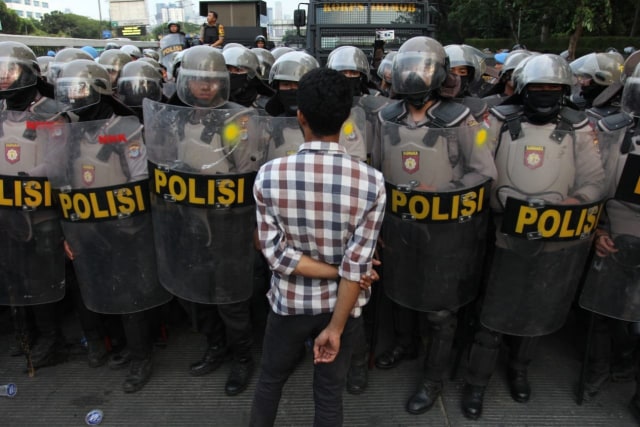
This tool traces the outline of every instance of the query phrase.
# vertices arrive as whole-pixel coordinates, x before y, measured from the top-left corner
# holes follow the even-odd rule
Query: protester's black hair
[[[312,132],[318,136],[327,136],[339,133],[343,123],[349,116],[352,103],[352,93],[347,78],[336,70],[324,68],[317,68],[308,72],[300,79],[297,94],[298,109],[305,117]]]

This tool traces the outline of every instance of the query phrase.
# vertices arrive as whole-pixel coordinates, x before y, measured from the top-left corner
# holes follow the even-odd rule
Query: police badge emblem
[[[132,143],[128,148],[128,154],[129,158],[134,159],[138,158],[141,154],[140,145],[137,143]]]
[[[5,157],[6,161],[10,164],[14,164],[20,161],[20,156],[21,148],[18,143],[6,143],[5,146]]]
[[[405,172],[409,174],[413,174],[419,170],[420,164],[419,166],[420,155],[419,151],[402,151],[402,167]]]
[[[542,166],[544,162],[544,152],[545,150],[543,146],[525,146],[524,157],[524,164],[527,168],[532,169],[536,169]]]
[[[95,166],[91,165],[82,165],[82,180],[86,186],[92,186],[95,180]]]

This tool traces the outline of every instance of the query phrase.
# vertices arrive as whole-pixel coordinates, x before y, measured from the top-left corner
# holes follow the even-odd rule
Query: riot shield
[[[172,297],[160,285],[157,274],[146,165],[146,152],[138,119],[134,115],[106,120],[72,123],[65,125],[66,142],[60,151],[48,156],[49,167],[47,172],[53,188],[58,192],[58,206],[65,238],[74,256],[73,263],[84,304],[92,311],[108,314],[124,314],[142,311],[168,302]]]
[[[183,299],[203,304],[221,304],[239,302],[251,297],[253,282],[253,264],[256,251],[253,245],[253,236],[255,228],[255,204],[251,190],[257,171],[263,162],[264,154],[258,143],[258,138],[249,131],[250,117],[256,113],[253,109],[230,110],[176,107],[145,100],[144,105],[145,134],[149,152],[151,199],[160,282],[169,292]]]
[[[184,50],[185,42],[185,35],[178,33],[171,33],[163,36],[160,41],[160,63],[166,67],[168,76],[172,76],[173,72],[173,62],[174,58],[180,51]]]
[[[380,168],[380,147],[376,145],[381,141],[375,137],[375,130],[378,123],[378,114],[391,100],[387,97],[379,95],[380,96],[374,96],[368,95],[355,98],[353,103],[364,110],[366,122],[366,131],[365,133],[367,145],[367,163],[378,169]]]
[[[615,180],[608,193],[609,198],[605,204],[605,213],[607,217],[607,229],[613,240],[617,251],[604,258],[594,255],[586,277],[579,303],[585,309],[602,315],[626,321],[636,322],[640,321],[640,228],[637,221],[640,216],[640,197],[637,187],[640,176],[640,154],[633,152],[620,155],[617,144],[608,156],[610,163],[615,164]],[[619,139],[624,139],[624,133]]]
[[[266,161],[290,155],[295,154],[304,141],[304,137],[296,117],[272,117],[267,116],[253,119],[251,125],[256,127],[256,135],[260,135],[261,144],[265,149]],[[345,148],[350,155],[361,161],[367,161],[366,132],[366,117],[363,109],[356,106],[351,109],[351,113],[342,126],[338,142]]]
[[[384,273],[383,286],[388,297],[402,306],[425,312],[456,309],[475,299],[479,286],[485,250],[489,210],[490,179],[474,170],[469,161],[476,156],[470,151],[487,149],[484,144],[479,142],[478,127],[463,127],[447,129],[425,128],[412,129],[386,122],[381,125],[382,147],[382,168],[387,188],[387,202],[386,213],[381,233],[384,244]]]
[[[3,156],[0,162],[0,254],[0,305],[24,306],[54,302],[63,298],[65,293],[65,276],[63,239],[58,216],[53,205],[53,194],[45,173],[44,158],[47,150],[62,140],[61,129],[56,126],[56,122],[41,118],[29,112],[3,111],[0,115],[0,144],[3,148]],[[37,133],[38,126],[55,128],[57,132]]]
[[[496,156],[499,176],[492,199],[492,204],[496,209],[496,245],[492,260],[480,318],[483,325],[498,332],[520,336],[539,336],[549,334],[557,330],[564,324],[586,263],[601,212],[609,174],[603,165],[597,142],[603,150],[613,140],[604,135],[596,140],[591,132],[569,132],[542,126],[524,128],[520,139],[501,146]]]

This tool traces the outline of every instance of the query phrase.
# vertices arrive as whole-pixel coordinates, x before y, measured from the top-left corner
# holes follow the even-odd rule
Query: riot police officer
[[[140,60],[125,64],[121,71],[117,84],[116,96],[124,104],[133,110],[142,121],[142,102],[146,98],[156,101],[162,101],[164,96],[162,92],[162,78],[157,69],[151,63]]]
[[[65,296],[65,263],[62,242],[63,238],[58,218],[53,205],[44,203],[45,197],[50,198],[44,157],[48,149],[60,141],[61,134],[47,135],[37,131],[38,125],[45,126],[67,121],[59,113],[53,97],[52,87],[40,79],[40,70],[35,55],[31,49],[21,42],[0,42],[0,98],[2,105],[0,124],[2,131],[0,138],[5,149],[0,165],[0,184],[5,188],[33,188],[40,196],[39,202],[31,197],[26,199],[17,194],[11,206],[0,210],[0,244],[2,255],[0,262],[0,304],[12,306],[20,350],[26,355],[29,370],[58,363],[67,357],[60,323],[56,314],[56,303]],[[33,336],[26,314],[28,306],[32,306],[36,332],[40,336]]]
[[[259,64],[257,72],[258,78],[262,81],[264,85],[268,85],[269,77],[271,69],[275,61],[275,58],[269,50],[260,48],[252,48],[251,51],[257,56]],[[254,104],[259,110],[264,110],[266,103],[274,93],[267,95],[263,95],[259,94]]]
[[[102,65],[108,72],[110,77],[110,84],[114,92],[117,88],[117,82],[123,66],[132,61],[131,56],[120,50],[110,50],[102,53],[98,59],[98,63]]]
[[[619,112],[619,93],[614,92],[609,95],[606,100],[600,99],[597,105],[593,105],[594,101],[601,95],[606,88],[620,81],[623,65],[619,55],[611,53],[590,53],[571,62],[570,66],[573,73],[577,78],[579,86],[579,93],[571,95],[571,101],[575,106],[585,110],[594,124],[600,119],[609,115]]]
[[[640,321],[640,312],[637,307],[640,257],[640,236],[637,225],[637,218],[640,213],[640,201],[631,189],[639,174],[638,119],[640,115],[640,68],[636,67],[625,80],[621,100],[621,112],[607,116],[598,121],[598,130],[606,132],[598,135],[599,146],[603,157],[614,166],[607,192],[607,198],[595,238],[595,257],[588,271],[580,299],[580,305],[591,313],[593,325],[586,356],[586,372],[584,388],[587,398],[594,397],[606,381],[622,382],[632,380],[637,368],[637,353],[638,337],[634,323]],[[637,390],[631,402],[632,413],[640,420],[640,384],[637,380]]]
[[[94,312],[108,314],[121,314],[131,362],[128,373],[122,386],[125,393],[137,392],[149,381],[152,371],[152,347],[148,309],[167,303],[172,297],[159,285],[154,253],[148,249],[153,246],[153,235],[148,204],[146,150],[142,136],[142,125],[133,112],[113,97],[109,74],[105,68],[94,61],[74,60],[65,65],[56,79],[55,92],[58,103],[67,111],[73,111],[79,118],[77,123],[70,123],[65,129],[67,138],[64,146],[53,155],[48,173],[53,187],[60,190],[59,197],[61,216],[69,256],[72,258],[83,300],[88,308]],[[96,201],[97,206],[81,211],[76,203],[88,196]],[[112,207],[107,213],[99,207],[108,200]]]
[[[578,273],[583,268],[589,252],[590,240],[595,225],[582,225],[571,233],[546,232],[536,219],[562,211],[575,215],[588,214],[591,222],[595,222],[603,192],[605,174],[594,141],[594,135],[584,113],[562,106],[572,84],[571,70],[565,60],[557,55],[543,54],[529,57],[518,65],[513,73],[517,96],[512,103],[491,108],[488,144],[492,147],[498,172],[498,179],[491,192],[491,203],[495,225],[495,241],[485,291],[481,302],[480,321],[469,356],[468,370],[462,398],[462,411],[467,418],[476,419],[481,415],[485,388],[494,370],[503,334],[513,335],[507,375],[512,398],[518,402],[528,402],[531,392],[527,372],[539,337],[558,330],[566,319],[579,279]],[[526,227],[515,227],[530,206],[535,206],[536,215]]]
[[[257,55],[250,49],[243,47],[232,47],[223,49],[223,55],[230,74],[230,93],[229,97],[230,101],[237,103],[246,107],[253,106],[257,108],[258,106],[254,104],[259,94],[268,97],[272,96],[274,92],[270,87],[264,84],[262,80],[258,77],[258,71],[260,64]]]
[[[251,348],[253,340],[250,313],[250,300],[253,287],[253,270],[245,268],[254,261],[253,232],[255,224],[254,206],[244,193],[235,194],[231,201],[220,197],[206,203],[196,204],[178,200],[174,203],[166,203],[175,196],[161,189],[159,194],[154,193],[154,225],[163,239],[157,247],[161,282],[170,292],[184,300],[192,302],[203,319],[201,328],[207,338],[207,348],[201,359],[191,364],[189,369],[190,375],[201,376],[217,370],[225,361],[232,359],[232,364],[225,387],[227,395],[237,395],[246,389],[254,368]],[[176,166],[169,168],[163,167],[157,175],[178,174],[177,179],[184,179],[187,172],[193,180],[205,181],[207,185],[232,185],[234,189],[252,187],[247,182],[254,178],[263,157],[247,131],[249,118],[256,112],[229,101],[230,79],[224,57],[220,51],[210,46],[203,45],[190,48],[183,53],[176,84],[176,91],[167,105],[146,101],[145,114],[151,162],[166,164],[170,159]]]
[[[417,357],[417,323],[429,339],[422,377],[415,394],[406,403],[407,412],[418,415],[430,409],[441,393],[456,330],[458,309],[475,298],[479,280],[478,271],[482,261],[488,211],[485,207],[489,183],[496,175],[495,168],[477,123],[467,107],[440,96],[439,91],[449,72],[448,58],[442,44],[428,37],[414,37],[403,43],[395,57],[391,75],[393,90],[401,100],[384,107],[380,113],[381,163],[390,198],[397,201],[388,206],[382,231],[385,293],[394,303],[394,323],[395,339],[393,345],[376,358],[376,366],[381,369],[391,369],[404,359]],[[476,201],[463,222],[455,220],[459,214],[455,208],[441,217],[426,208],[438,204],[453,207],[455,199],[463,195]]]

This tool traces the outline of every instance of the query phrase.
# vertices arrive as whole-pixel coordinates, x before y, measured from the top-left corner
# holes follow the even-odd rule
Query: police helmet
[[[269,50],[262,48],[252,48],[251,51],[257,56],[259,64],[258,72],[257,74],[260,79],[264,81],[267,81],[269,77],[270,71],[275,61],[275,58]]]
[[[556,84],[563,85],[568,94],[573,81],[572,76],[571,69],[565,60],[558,55],[552,54],[540,54],[538,55],[533,55],[520,62],[514,71],[514,76],[519,69],[518,77],[514,80],[515,84],[515,92],[521,94],[528,84]]]
[[[398,52],[392,51],[387,53],[380,63],[377,70],[377,74],[380,79],[385,81],[386,83],[391,84],[392,69],[393,61]]]
[[[259,35],[255,37],[254,43],[257,47],[257,43],[260,41],[264,43],[266,45],[267,40],[266,39],[263,35]]]
[[[370,69],[369,63],[366,54],[360,49],[353,46],[341,46],[332,51],[328,56],[327,67],[339,71],[358,71],[365,80],[368,81],[370,77],[369,71]]]
[[[67,47],[63,49],[58,52],[54,58],[53,62],[49,66],[49,73],[47,79],[48,83],[55,84],[55,81],[63,66],[67,63],[77,59],[84,59],[93,60],[93,58],[86,52],[78,48]]]
[[[277,81],[283,81],[298,82],[303,75],[315,68],[319,68],[319,63],[314,57],[305,52],[299,51],[291,51],[280,56],[275,62],[269,74],[269,83],[277,90]]]
[[[446,53],[442,45],[434,39],[426,36],[417,36],[408,40],[401,45],[393,62],[392,73],[392,85],[395,93],[402,95],[426,95],[430,92],[441,87],[446,78],[449,71],[449,65]]]
[[[162,79],[163,72],[162,74],[162,68],[161,64],[157,61],[151,58],[147,57],[144,57],[139,60],[134,62],[145,62],[151,64],[156,70],[159,74]]]
[[[155,50],[150,48],[146,48],[142,50],[143,57],[151,58],[155,60],[155,61],[159,61],[160,60],[159,53]]]
[[[628,56],[635,52],[636,50],[634,46],[628,46],[624,48],[623,51],[626,56]]]
[[[98,58],[98,62],[106,69],[111,77],[111,83],[112,87],[116,87],[118,78],[121,70],[124,66],[126,64],[132,61],[131,56],[124,52],[120,50],[110,50],[102,53],[102,55]]]
[[[223,55],[227,66],[233,66],[245,70],[248,78],[252,79],[257,75],[259,67],[259,63],[257,55],[246,47],[233,47],[228,49],[223,49]]]
[[[625,79],[624,86],[622,93],[621,104],[622,110],[635,117],[640,117],[640,64],[635,66],[635,68],[632,74]]]
[[[449,59],[449,64],[450,68],[459,67],[467,67],[469,74],[469,81],[479,81],[482,77],[482,72],[479,60],[470,49],[468,49],[461,45],[452,44],[443,47]]]
[[[619,60],[618,55],[610,53],[590,53],[575,60],[570,63],[570,67],[572,71],[583,83],[583,85],[587,85],[592,81],[597,84],[603,86],[608,86],[615,82],[619,82],[623,65],[623,62]]]
[[[170,30],[172,25],[176,25],[177,27],[177,31],[179,32],[181,28],[180,24],[176,21],[174,20],[170,20],[167,25],[167,29]]]
[[[40,75],[44,77],[46,79],[47,76],[49,72],[49,67],[52,62],[53,62],[54,58],[49,56],[40,56],[36,58],[37,60],[40,71]]]
[[[102,95],[111,95],[112,91],[109,74],[103,66],[93,60],[79,59],[65,64],[62,68],[56,80],[54,92],[55,92],[55,98],[63,111],[79,111],[96,104],[100,101]]]
[[[228,102],[230,87],[230,78],[223,54],[217,49],[207,45],[202,45],[189,48],[184,51],[176,84],[176,92],[179,99],[186,104],[193,107],[206,108],[216,108]]]
[[[508,53],[505,59],[502,67],[499,73],[500,78],[505,75],[509,72],[512,72],[522,60],[532,55],[529,51],[520,50]]]
[[[21,89],[35,85],[40,74],[40,68],[34,52],[27,46],[22,43],[16,42],[6,41],[0,43],[0,92],[6,92]]]
[[[142,57],[142,52],[137,46],[129,44],[128,45],[124,45],[119,49],[123,52],[131,56],[132,59],[138,59]]]
[[[281,56],[285,54],[286,53],[295,51],[295,49],[288,47],[282,46],[280,47],[274,48],[271,52],[275,59],[276,60]]]
[[[89,54],[93,59],[97,58],[99,55],[96,49],[92,46],[84,46],[80,49],[82,50]]]
[[[145,61],[133,61],[124,66],[117,84],[117,97],[126,105],[132,107],[141,107],[144,98],[148,98],[155,101],[160,101],[162,98],[162,92],[161,77],[158,73],[157,69],[150,63]]]
[[[51,57],[55,57],[55,53],[56,55],[55,51],[51,50],[48,50],[47,52],[47,56]]]
[[[185,51],[185,50],[177,52],[174,56],[173,56],[171,64],[171,72],[172,76],[176,81],[178,76],[180,67],[182,62],[182,58]]]
[[[107,50],[120,49],[120,45],[114,42],[107,42],[104,49],[106,52]]]
[[[246,47],[239,43],[228,43],[227,45],[226,43],[222,50],[227,50],[232,48],[243,47],[243,48]]]

